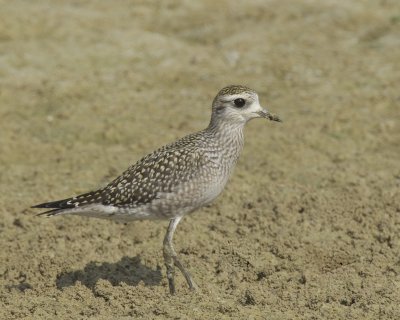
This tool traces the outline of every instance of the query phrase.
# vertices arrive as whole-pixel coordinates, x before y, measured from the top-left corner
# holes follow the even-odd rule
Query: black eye
[[[234,103],[236,107],[241,108],[245,105],[246,101],[244,99],[240,98],[237,99],[236,100],[235,98]]]

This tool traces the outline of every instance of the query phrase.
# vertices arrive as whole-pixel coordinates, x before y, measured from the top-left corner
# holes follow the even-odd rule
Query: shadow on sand
[[[62,273],[57,277],[56,284],[58,289],[74,285],[78,281],[93,291],[98,280],[103,279],[109,281],[114,286],[119,285],[122,281],[128,285],[135,286],[142,280],[146,286],[154,286],[159,284],[162,278],[161,269],[158,265],[157,270],[153,270],[141,263],[140,255],[132,258],[126,256],[116,263],[109,263],[107,262],[99,264],[98,262],[91,262],[86,265],[83,270]]]

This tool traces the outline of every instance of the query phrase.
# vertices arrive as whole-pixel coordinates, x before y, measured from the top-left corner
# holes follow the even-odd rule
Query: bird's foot
[[[199,288],[188,271],[185,269],[180,261],[177,257],[178,256],[172,256],[172,261],[168,263],[166,263],[167,272],[167,276],[170,294],[173,295],[176,293],[175,283],[174,279],[175,273],[174,267],[176,266],[181,271],[185,278],[190,290],[195,292]]]
[[[184,276],[186,280],[190,290],[194,291],[198,289],[198,287],[196,283],[194,281],[191,275],[184,267],[180,261],[177,256],[173,256],[173,260],[176,267],[177,266]]]

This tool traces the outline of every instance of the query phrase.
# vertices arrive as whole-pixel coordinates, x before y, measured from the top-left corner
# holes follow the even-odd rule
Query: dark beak
[[[283,121],[276,115],[274,115],[268,112],[268,111],[264,109],[261,111],[257,112],[260,116],[261,117],[266,118],[272,121],[281,122]]]

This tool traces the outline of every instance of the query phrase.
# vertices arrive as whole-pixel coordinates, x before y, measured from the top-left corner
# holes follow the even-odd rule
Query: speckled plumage
[[[245,86],[239,85],[231,85],[233,86],[228,86],[220,90],[218,94],[217,93],[217,97],[229,95],[234,95],[244,93],[256,94],[257,93],[253,90]]]
[[[252,118],[261,117],[273,120],[279,119],[260,107],[257,94],[252,90],[243,86],[229,86],[221,90],[213,100],[211,121],[207,128],[199,132],[188,135],[149,154],[133,165],[105,187],[101,189],[71,198],[37,205],[35,208],[52,208],[42,214],[50,216],[65,214],[70,214],[103,218],[124,221],[147,219],[167,219],[171,221],[164,243],[164,255],[166,262],[171,294],[175,291],[173,281],[173,265],[178,266],[185,276],[191,289],[196,287],[189,274],[180,263],[172,246],[172,235],[181,217],[211,202],[221,193],[232,172],[243,146],[243,128],[246,122]]]

